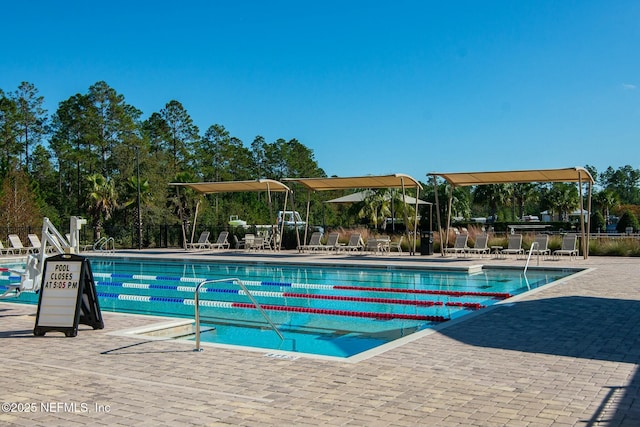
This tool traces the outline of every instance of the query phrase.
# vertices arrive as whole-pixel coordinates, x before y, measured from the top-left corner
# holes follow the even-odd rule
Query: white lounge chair
[[[465,255],[467,249],[468,234],[464,233],[462,234],[458,234],[454,243],[453,247],[444,248],[444,253],[452,253]]]
[[[487,245],[488,245],[488,235],[483,234],[476,237],[475,242],[473,247],[466,248],[466,252],[470,254],[479,254],[482,258],[485,254],[489,255],[490,249]]]
[[[227,249],[230,247],[230,243],[228,241],[229,232],[227,231],[222,231],[218,236],[218,240],[217,238],[216,242],[210,244],[210,248],[215,249]]]
[[[527,252],[527,254],[536,255],[549,256],[551,252],[548,246],[549,236],[546,234],[540,234],[536,235],[535,239],[530,248]]]
[[[340,245],[339,240],[339,233],[335,232],[332,232],[328,235],[326,243],[319,248],[324,251],[333,251],[338,249]]]
[[[360,251],[365,247],[364,242],[362,238],[360,233],[352,233],[347,244],[338,248],[341,250],[353,252]]]
[[[522,247],[522,234],[511,234],[508,239],[508,245],[506,249],[503,249],[499,252],[503,255],[515,255],[516,257],[520,254],[524,255],[524,250]]]
[[[322,233],[318,232],[313,232],[308,243],[309,244],[300,245],[298,248],[299,252],[303,252],[306,250],[315,251],[321,249],[324,245],[321,244]]]
[[[28,236],[29,241],[30,241],[32,253],[39,253],[42,248],[42,244],[39,238],[36,234],[31,234],[31,232]]]
[[[208,231],[203,231],[200,236],[197,242],[193,243],[187,243],[187,249],[207,249],[211,247],[211,243],[209,241],[210,232]]]
[[[14,249],[12,248],[5,248],[1,240],[0,241],[0,255],[10,255],[14,254]]]
[[[577,234],[568,234],[563,236],[561,248],[553,252],[553,255],[557,258],[564,255],[568,255],[570,259],[578,256],[577,241]]]
[[[21,240],[18,235],[14,234],[10,234],[8,237],[10,243],[14,252],[14,255],[17,251],[17,254],[26,254],[33,253],[33,248],[27,247],[26,247],[22,244]]]

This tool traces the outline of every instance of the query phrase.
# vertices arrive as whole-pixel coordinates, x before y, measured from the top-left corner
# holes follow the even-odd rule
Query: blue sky
[[[425,182],[428,172],[450,172],[547,168],[593,165],[599,170],[627,165],[640,169],[640,3],[636,0],[596,1],[371,1],[154,1],[116,0],[107,2],[75,1],[5,2],[2,7],[3,44],[0,50],[0,88],[7,92],[15,91],[22,80],[35,84],[51,115],[60,102],[103,80],[147,117],[173,99],[181,102],[203,134],[209,126],[219,123],[248,146],[258,134],[268,141],[296,138],[314,151],[315,158],[328,175],[353,176],[401,172]]]

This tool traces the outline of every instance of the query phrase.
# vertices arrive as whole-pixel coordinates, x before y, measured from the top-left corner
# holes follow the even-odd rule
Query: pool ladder
[[[227,283],[231,282],[239,285],[253,303],[259,310],[263,316],[280,339],[284,341],[284,337],[273,322],[268,315],[240,279],[236,278],[224,279],[206,280],[199,283],[196,288],[194,297],[195,309],[195,334],[196,346],[194,350],[195,351],[199,352],[203,350],[200,345],[200,328],[199,305],[199,294],[200,290],[204,285],[223,282]]]
[[[96,251],[105,251],[110,253],[115,252],[115,239],[112,237],[102,237],[96,241],[93,246],[93,250]]]

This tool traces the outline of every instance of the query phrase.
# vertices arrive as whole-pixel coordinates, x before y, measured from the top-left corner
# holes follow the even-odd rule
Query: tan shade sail
[[[429,173],[430,176],[439,176],[445,179],[453,186],[465,186],[510,183],[545,182],[580,182],[593,184],[594,180],[586,169],[579,167],[572,168],[511,171],[473,172],[447,173]]]
[[[188,187],[200,193],[214,193],[237,192],[255,192],[259,191],[278,192],[286,192],[290,191],[286,185],[278,181],[269,179],[258,179],[260,180],[246,181],[209,182],[193,183],[170,183],[169,185]]]
[[[305,186],[310,190],[315,191],[320,191],[364,188],[362,189],[385,188],[400,188],[407,187],[423,189],[420,183],[408,175],[402,174],[394,174],[392,175],[353,177],[338,177],[316,178],[285,178],[284,181],[290,181],[297,182]]]

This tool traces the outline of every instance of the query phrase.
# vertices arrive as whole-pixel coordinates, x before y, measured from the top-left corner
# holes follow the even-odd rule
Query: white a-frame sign
[[[73,337],[77,335],[79,323],[88,325],[96,329],[103,329],[104,325],[99,307],[94,279],[88,258],[71,254],[64,254],[47,258],[45,261],[40,292],[34,335],[41,336],[50,331],[57,331],[62,332],[68,337]]]

